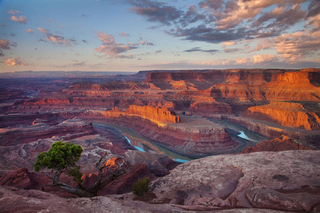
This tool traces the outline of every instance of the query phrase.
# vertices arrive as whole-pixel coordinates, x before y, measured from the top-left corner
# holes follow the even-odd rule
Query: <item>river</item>
[[[193,159],[176,153],[169,150],[163,147],[151,140],[141,135],[135,131],[129,128],[120,125],[104,122],[93,122],[94,126],[95,125],[103,126],[116,129],[120,131],[124,135],[128,142],[130,144],[140,151],[150,153],[161,153],[165,154],[171,158],[175,161],[184,163],[189,161]],[[241,144],[242,144],[236,152],[241,152],[245,147],[249,146],[253,146],[258,143],[268,139],[254,132],[249,130],[242,126],[225,120],[218,120],[209,118],[209,120],[222,126],[226,128],[232,139],[236,141]]]

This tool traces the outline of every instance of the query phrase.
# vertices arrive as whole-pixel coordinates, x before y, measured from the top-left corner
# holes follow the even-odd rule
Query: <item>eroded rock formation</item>
[[[304,108],[302,104],[297,103],[281,102],[271,102],[270,104],[259,106],[250,107],[245,114],[250,117],[257,119],[271,121],[279,124],[282,126],[297,128],[303,128],[307,130],[311,130],[320,129],[320,120],[318,112],[311,112]]]
[[[108,117],[133,116],[137,116],[148,120],[161,126],[165,123],[177,123],[180,121],[179,116],[178,116],[172,111],[167,110],[169,109],[150,106],[142,106],[130,105],[128,109],[125,112],[121,111],[116,107],[111,110],[112,111],[107,111],[103,114]]]
[[[201,206],[205,209],[216,208],[265,208],[277,210],[307,212],[318,209],[320,204],[320,199],[319,158],[320,151],[300,150],[298,151],[268,152],[257,152],[248,154],[212,156],[192,161],[179,166],[172,170],[169,175],[161,178],[152,183],[151,188],[159,200],[166,199],[170,199],[170,203],[182,204],[190,206]]]

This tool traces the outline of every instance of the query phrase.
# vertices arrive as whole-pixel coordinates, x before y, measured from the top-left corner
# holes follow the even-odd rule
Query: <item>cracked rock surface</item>
[[[171,203],[182,204],[190,206],[199,206],[223,208],[262,208],[289,211],[296,211],[303,212],[312,211],[317,212],[320,206],[320,151],[304,150],[297,150],[293,151],[273,152],[259,152],[247,154],[212,156],[196,160],[180,165],[171,171],[169,175],[161,178],[152,183],[151,188],[159,200],[169,199]]]

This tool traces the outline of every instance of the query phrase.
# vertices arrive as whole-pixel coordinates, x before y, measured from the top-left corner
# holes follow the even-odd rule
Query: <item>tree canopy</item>
[[[35,171],[39,172],[42,169],[48,169],[52,171],[46,172],[46,176],[47,176],[53,180],[53,186],[60,186],[64,190],[70,193],[75,194],[82,197],[89,197],[96,196],[98,191],[107,185],[107,184],[116,179],[121,175],[127,171],[122,167],[126,161],[124,160],[115,167],[111,168],[111,165],[103,163],[103,159],[107,156],[106,152],[95,165],[98,171],[97,178],[96,182],[88,188],[84,188],[81,184],[83,175],[80,171],[80,166],[76,164],[80,157],[83,150],[80,145],[74,145],[73,143],[58,141],[51,145],[50,151],[41,153],[37,156],[37,160],[34,165]],[[59,180],[60,176],[63,172],[69,175],[77,183],[77,187],[70,186],[64,183]],[[108,178],[103,178],[103,169],[105,169],[108,168],[111,174]]]
[[[82,174],[80,171],[80,166],[76,165],[76,162],[80,159],[81,153],[84,151],[80,145],[74,145],[73,143],[58,141],[51,145],[51,149],[47,152],[42,152],[37,156],[37,160],[34,167],[37,172],[41,169],[46,168],[62,172],[66,172],[69,176],[73,177],[73,179],[77,184],[82,182],[81,178]]]

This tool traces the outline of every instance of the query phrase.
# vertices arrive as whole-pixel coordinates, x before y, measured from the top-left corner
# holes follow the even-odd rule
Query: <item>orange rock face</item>
[[[116,107],[113,108],[113,110],[104,112],[106,113],[103,114],[108,117],[130,116],[137,116],[142,118],[147,119],[159,125],[161,123],[178,123],[180,120],[179,116],[177,116],[174,112],[170,111],[166,108],[155,107],[151,106],[142,106],[130,105],[128,109],[125,112],[121,111]]]
[[[273,121],[283,126],[291,127],[295,128],[297,127],[301,127],[308,130],[320,129],[320,119],[316,112],[309,112],[304,108],[302,104],[297,103],[279,102],[271,102],[269,105],[251,107],[247,110],[246,114],[252,117],[259,119],[263,118],[267,120]]]

